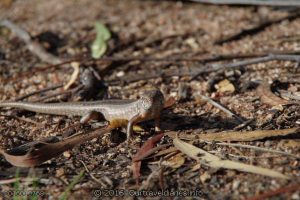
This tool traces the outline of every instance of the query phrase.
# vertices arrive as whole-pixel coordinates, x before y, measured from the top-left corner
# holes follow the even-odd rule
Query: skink
[[[155,121],[155,129],[156,131],[160,130],[160,114],[164,106],[164,97],[160,90],[150,90],[144,92],[138,100],[132,100],[128,99],[126,100],[105,100],[101,101],[79,102],[46,103],[13,102],[1,102],[0,107],[8,107],[19,108],[39,113],[52,114],[56,115],[77,116],[82,116],[81,123],[85,123],[91,119],[95,119],[101,114],[109,122],[112,127],[116,128],[122,126],[127,125],[127,140],[130,139],[133,129],[133,125],[139,122],[154,119]]]

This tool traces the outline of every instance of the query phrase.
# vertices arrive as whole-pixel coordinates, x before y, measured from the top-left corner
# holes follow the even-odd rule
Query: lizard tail
[[[0,107],[7,107],[14,108],[18,108],[34,112],[42,113],[46,114],[65,115],[73,115],[82,114],[80,113],[73,113],[69,110],[73,110],[67,108],[69,107],[63,104],[58,104],[52,103],[54,104],[48,103],[50,104],[40,103],[21,102],[1,102],[0,105]]]

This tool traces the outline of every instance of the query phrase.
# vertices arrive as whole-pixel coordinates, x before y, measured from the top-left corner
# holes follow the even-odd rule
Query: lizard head
[[[161,91],[157,89],[156,90],[152,90],[144,91],[140,98],[142,112],[146,113],[144,114],[158,115],[163,108],[164,104],[164,97]]]

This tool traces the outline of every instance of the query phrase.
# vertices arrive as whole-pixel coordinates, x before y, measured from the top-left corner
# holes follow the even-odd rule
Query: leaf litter
[[[196,147],[177,138],[176,137],[173,141],[173,142],[176,148],[188,156],[194,159],[202,164],[209,166],[213,168],[219,168],[232,169],[240,171],[253,173],[271,177],[276,178],[289,179],[291,178],[286,175],[282,174],[273,170],[255,166],[242,163],[233,161],[227,160],[222,159],[214,155],[207,152],[200,148]]]

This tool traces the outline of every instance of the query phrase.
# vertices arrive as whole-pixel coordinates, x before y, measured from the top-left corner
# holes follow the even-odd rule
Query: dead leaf
[[[217,91],[223,93],[227,92],[229,93],[233,93],[235,91],[235,87],[234,86],[228,79],[225,79],[221,81],[217,84]]]
[[[232,131],[222,132],[212,133],[193,135],[187,135],[180,134],[179,138],[190,140],[194,140],[199,139],[207,141],[250,141],[259,140],[271,137],[287,136],[288,135],[298,133],[300,130],[299,128],[288,128],[290,129],[270,130],[266,130],[246,131],[242,132],[238,131]],[[169,131],[171,132],[164,133],[167,135],[172,138],[176,137],[177,132]]]
[[[140,182],[139,181],[140,173],[141,161],[144,157],[148,156],[151,151],[157,142],[161,141],[159,140],[164,136],[164,132],[153,137],[146,141],[134,156],[133,155],[132,162],[133,162],[132,165],[133,176],[136,180],[136,183]]]
[[[179,151],[174,147],[169,147],[171,148],[165,149],[160,151],[153,155],[156,157],[162,156],[170,153],[175,153],[173,152]]]
[[[90,133],[85,133],[77,135],[71,136],[67,138],[60,141],[55,136],[54,139],[50,141],[37,141],[28,143],[12,149],[7,151],[0,149],[0,153],[5,157],[8,162],[15,166],[22,167],[33,167],[41,164],[46,161],[63,153],[64,151],[72,149],[75,146],[83,143],[106,133],[112,130],[111,126],[102,129],[94,131]]]
[[[162,134],[159,134],[153,137],[146,141],[134,156],[133,156],[132,160],[133,162],[135,161],[139,161],[148,156],[149,154],[150,156],[149,152],[153,153],[152,152],[152,150],[158,141],[160,141],[160,140],[164,135],[164,133],[160,133]]]
[[[77,78],[78,77],[80,72],[79,67],[80,66],[78,62],[72,62],[71,65],[72,66],[74,71],[73,72],[70,79],[66,84],[64,87],[64,90],[66,90],[70,88],[75,82]]]
[[[188,143],[184,142],[177,138],[176,137],[173,141],[173,142],[176,148],[177,148],[188,156],[196,160],[202,164],[209,166],[213,168],[219,168],[234,169],[240,171],[253,173],[271,177],[278,178],[289,179],[289,177],[273,170],[246,164],[238,162],[236,162],[228,160],[223,160],[220,158],[203,150],[192,145]]]
[[[294,149],[298,149],[299,151],[300,147],[300,139],[292,139],[294,140],[289,140],[283,141],[279,143],[279,146],[282,146],[284,149],[284,147],[288,147]]]
[[[299,128],[289,128],[291,129],[271,130],[260,130],[243,132],[235,131],[231,131],[218,133],[204,134],[199,135],[200,138],[204,140],[215,141],[250,141],[263,139],[271,137],[280,136],[284,136],[295,133],[299,131]]]
[[[132,163],[132,166],[133,176],[135,179],[136,180],[136,184],[140,183],[139,182],[139,178],[141,174],[140,175],[141,161],[136,161]]]
[[[185,160],[185,159],[182,154],[183,153],[177,153],[177,154],[173,156],[166,160],[162,161],[162,163],[161,164],[172,168],[175,169],[179,168],[180,167],[184,164]]]
[[[176,102],[175,98],[174,97],[170,97],[165,101],[164,106],[164,108],[172,107]]]
[[[260,96],[262,103],[269,104],[267,105],[273,106],[284,105],[289,104],[291,103],[287,100],[281,98],[275,95],[271,90],[271,86],[267,81],[263,81],[258,87],[256,90],[258,95],[259,96]]]

